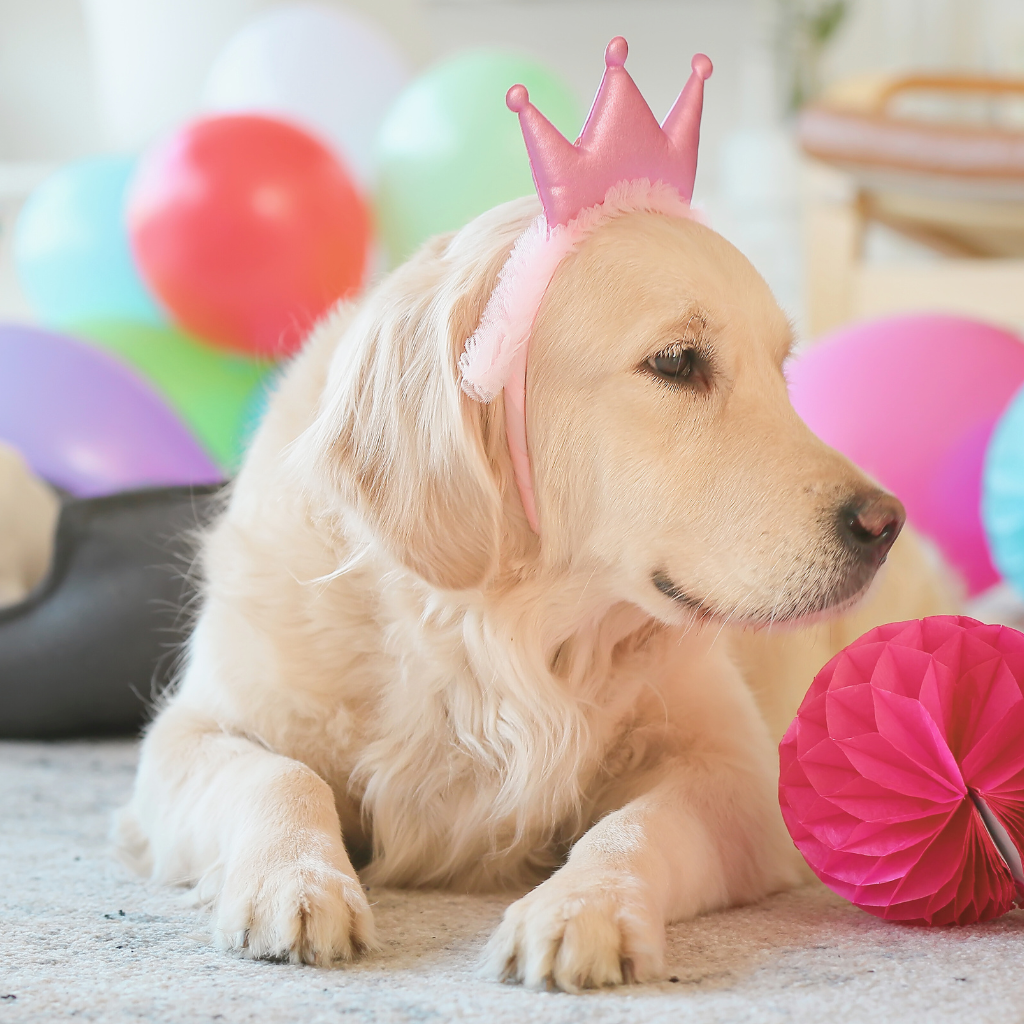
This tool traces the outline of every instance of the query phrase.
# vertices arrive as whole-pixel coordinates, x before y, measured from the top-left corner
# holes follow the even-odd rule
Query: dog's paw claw
[[[298,861],[289,861],[258,871],[237,869],[228,872],[214,909],[213,938],[218,948],[254,959],[269,959],[323,966],[346,960],[376,948],[373,918],[359,879],[333,865],[312,857]]]
[[[480,967],[481,975],[495,980],[517,982],[534,990],[557,989],[570,992],[654,980],[663,974],[664,926],[649,913],[636,887],[627,880],[595,885],[584,878],[560,877],[560,872],[508,908],[502,921],[486,947]]]

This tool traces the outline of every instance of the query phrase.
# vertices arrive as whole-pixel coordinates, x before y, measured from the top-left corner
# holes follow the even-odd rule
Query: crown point
[[[709,79],[713,71],[713,66],[711,61],[704,53],[699,53],[693,56],[691,63],[691,70],[695,73],[703,80]]]
[[[611,40],[606,49],[605,58],[606,67],[623,67],[628,53],[628,48],[627,41],[622,36],[617,36]]]
[[[527,88],[521,84],[516,84],[509,89],[506,95],[506,106],[513,112],[518,114],[525,110],[529,103],[529,94]]]

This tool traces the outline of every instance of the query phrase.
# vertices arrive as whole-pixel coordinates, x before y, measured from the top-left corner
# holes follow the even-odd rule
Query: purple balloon
[[[38,475],[77,496],[86,497],[141,487],[216,482],[223,476],[185,426],[150,385],[110,355],[68,337],[22,325],[0,324],[0,438],[20,450]]]

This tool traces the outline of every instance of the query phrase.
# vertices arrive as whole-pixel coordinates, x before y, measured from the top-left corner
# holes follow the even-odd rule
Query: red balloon
[[[144,278],[181,327],[222,346],[259,355],[282,356],[295,351],[314,322],[340,298],[352,294],[362,284],[371,224],[365,203],[337,158],[318,140],[290,124],[261,116],[239,115],[203,119],[186,126],[144,157],[131,188],[126,211],[131,244]]]

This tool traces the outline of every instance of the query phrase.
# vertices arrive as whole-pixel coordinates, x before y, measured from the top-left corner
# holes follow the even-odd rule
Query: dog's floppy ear
[[[520,228],[532,211],[529,207],[522,215],[501,218],[489,228],[476,221],[453,239],[437,239],[375,289],[349,325],[330,370],[318,418],[311,429],[314,459],[321,477],[395,559],[433,585],[443,589],[466,589],[482,585],[493,574],[498,558],[505,472],[494,466],[485,449],[484,432],[495,417],[491,411],[468,398],[460,387],[458,360],[466,340],[475,329],[498,272]],[[492,438],[486,448],[501,450]]]

